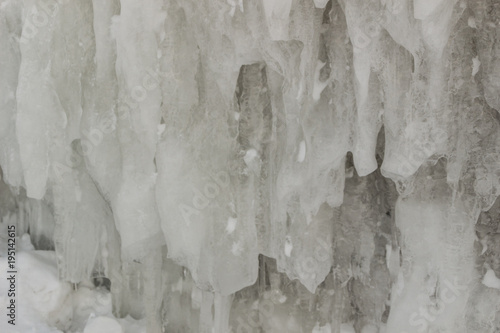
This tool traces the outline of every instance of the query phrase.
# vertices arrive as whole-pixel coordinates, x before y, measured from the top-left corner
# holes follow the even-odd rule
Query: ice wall
[[[498,197],[500,189],[500,3],[495,0],[155,0],[138,2],[130,0],[0,0],[0,216],[30,232],[36,248],[56,248],[60,280],[77,283],[96,275],[110,279],[115,315],[147,316],[149,331],[247,332],[261,330],[268,332],[493,332],[500,327],[500,291],[483,282],[486,277],[500,277],[498,241]]]

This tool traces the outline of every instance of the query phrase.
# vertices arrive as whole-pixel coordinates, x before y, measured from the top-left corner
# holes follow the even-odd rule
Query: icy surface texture
[[[16,224],[19,236],[28,232],[36,251],[56,251],[49,254],[31,253],[21,257],[28,265],[45,263],[61,285],[89,287],[89,281],[107,285],[113,314],[84,312],[36,315],[49,328],[90,332],[127,332],[127,315],[143,319],[147,332],[477,332],[498,333],[500,328],[500,111],[500,3],[495,0],[33,0],[0,0],[0,216],[3,225]],[[61,298],[70,292],[60,287]]]

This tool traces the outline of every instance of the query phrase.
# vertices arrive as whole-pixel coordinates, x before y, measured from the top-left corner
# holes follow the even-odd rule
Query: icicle
[[[214,294],[210,292],[203,292],[201,307],[200,312],[200,320],[199,318],[200,326],[200,333],[212,333],[214,328],[214,319],[212,310],[214,302]]]
[[[272,40],[288,40],[288,33],[289,15],[292,4],[292,0],[271,0],[267,1],[263,1],[263,6],[266,17],[267,22],[270,35]]]
[[[228,333],[230,332],[229,327],[229,317],[232,304],[233,296],[222,296],[216,292],[214,300],[214,332]]]
[[[157,37],[160,33],[165,16],[160,2],[156,1],[148,6],[140,6],[133,1],[122,0],[120,16],[115,21],[113,29],[117,45],[117,72],[120,85],[120,100],[129,107],[119,111],[118,120],[118,137],[122,153],[122,177],[113,201],[113,208],[121,240],[123,260],[131,260],[144,257],[149,250],[162,245],[164,241],[162,236],[154,197],[156,177],[154,159],[158,137],[156,132],[161,116],[161,96],[159,86],[150,86],[147,80],[148,71],[158,69],[157,53],[158,49]],[[137,34],[141,37],[130,40],[130,36]],[[138,26],[142,27],[140,31],[135,30]]]
[[[59,212],[64,212],[56,215],[55,242],[57,253],[63,256],[63,260],[59,264],[59,268],[64,279],[73,283],[77,283],[90,278],[95,265],[100,244],[100,236],[103,231],[103,225],[111,223],[112,215],[107,204],[102,198],[91,179],[82,169],[75,171],[54,187],[54,205]]]
[[[18,143],[15,131],[15,123],[17,107],[16,104],[16,90],[18,82],[18,76],[20,65],[19,48],[19,44],[14,42],[14,39],[20,37],[21,29],[21,7],[19,2],[10,2],[3,4],[0,10],[0,44],[5,46],[1,48],[0,55],[1,60],[0,65],[0,99],[0,162],[3,172],[3,181],[13,186],[21,186],[23,181],[23,176]]]
[[[160,308],[162,304],[162,299],[163,295],[162,290],[162,255],[161,248],[157,248],[152,250],[147,256],[144,262],[144,267],[141,273],[144,284],[144,315],[147,320],[147,333],[159,333],[163,332],[162,323],[160,315]]]

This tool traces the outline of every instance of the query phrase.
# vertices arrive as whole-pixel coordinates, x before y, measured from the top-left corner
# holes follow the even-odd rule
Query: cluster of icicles
[[[478,233],[484,242],[500,232],[494,204],[500,189],[500,4],[494,0],[120,0],[0,0],[0,164],[15,204],[2,206],[29,232],[39,248],[56,248],[61,279],[75,284],[97,275],[110,280],[116,314],[149,317],[149,331],[185,332],[194,331],[337,332],[351,321],[358,332],[493,332],[500,324],[499,291],[480,284],[487,267],[500,275],[498,252],[477,250]],[[483,214],[490,214],[479,233],[476,225]]]

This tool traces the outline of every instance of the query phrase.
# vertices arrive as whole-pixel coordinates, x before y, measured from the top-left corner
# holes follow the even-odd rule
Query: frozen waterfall
[[[500,175],[500,0],[0,0],[0,299],[2,332],[135,333],[230,333],[285,332],[294,333],[500,333]],[[15,297],[9,290],[9,274],[15,274]],[[15,325],[11,321],[9,304],[16,304]]]

